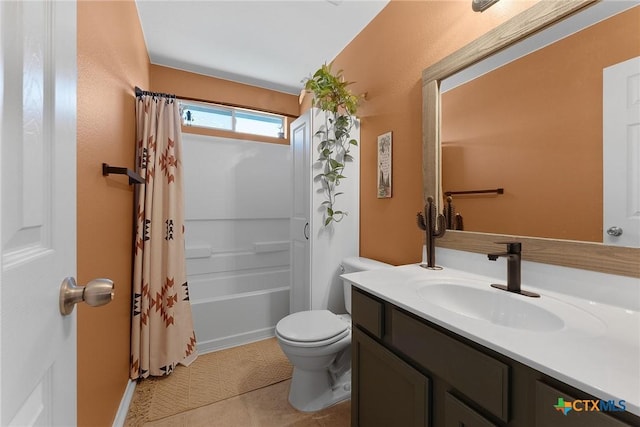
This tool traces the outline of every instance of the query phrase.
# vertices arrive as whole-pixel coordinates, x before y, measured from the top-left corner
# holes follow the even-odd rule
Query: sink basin
[[[464,316],[489,322],[506,327],[524,330],[546,332],[559,330],[564,327],[564,321],[554,313],[527,300],[527,297],[491,288],[487,285],[485,288],[446,283],[426,285],[417,289],[418,295],[430,303]]]

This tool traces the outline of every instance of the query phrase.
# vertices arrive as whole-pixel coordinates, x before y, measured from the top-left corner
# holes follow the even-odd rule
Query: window
[[[278,138],[284,138],[285,118],[279,115],[250,110],[205,103],[189,101],[181,101],[182,120],[184,125],[226,130]]]

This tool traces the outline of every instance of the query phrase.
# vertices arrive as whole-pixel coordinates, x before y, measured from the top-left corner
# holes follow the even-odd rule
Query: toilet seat
[[[290,345],[300,347],[318,347],[331,344],[349,335],[350,333],[350,324],[342,318],[327,310],[310,310],[291,314],[280,320],[276,326],[276,332],[279,338],[289,343]]]

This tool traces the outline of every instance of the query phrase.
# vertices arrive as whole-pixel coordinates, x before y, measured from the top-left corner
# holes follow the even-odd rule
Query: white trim
[[[208,353],[254,342],[274,337],[275,335],[275,327],[267,327],[269,328],[260,329],[248,332],[207,341],[197,343],[197,350],[200,355]]]
[[[129,380],[121,401],[115,418],[113,422],[112,427],[123,427],[125,422],[128,411],[132,400],[136,385],[136,381]]]

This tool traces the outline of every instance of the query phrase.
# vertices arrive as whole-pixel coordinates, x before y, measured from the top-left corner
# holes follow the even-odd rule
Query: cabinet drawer
[[[383,303],[365,294],[353,287],[352,288],[352,318],[354,322],[377,338],[382,338],[383,330]]]
[[[391,343],[399,350],[436,376],[440,377],[460,392],[505,422],[508,421],[509,375],[509,367],[505,364],[466,345],[403,313],[397,309],[393,309],[391,315]]]
[[[445,400],[445,427],[458,427],[462,426],[467,427],[495,427],[497,426],[473,410],[449,393],[446,393]]]
[[[551,425],[561,427],[626,427],[631,425],[607,415],[603,412],[592,410],[592,401],[582,403],[582,400],[554,388],[540,381],[536,381],[535,424],[536,427],[545,427]],[[566,414],[555,407],[559,405],[559,399],[563,399],[564,402],[575,403],[575,409],[568,410]],[[574,402],[579,399],[581,402]]]

